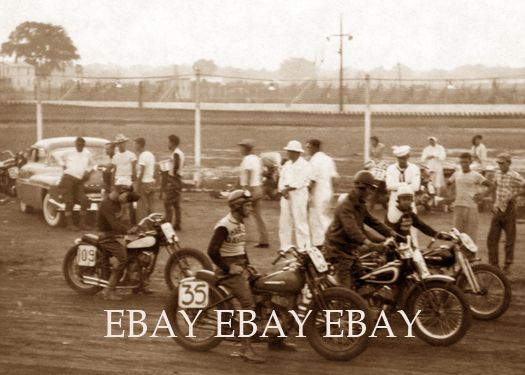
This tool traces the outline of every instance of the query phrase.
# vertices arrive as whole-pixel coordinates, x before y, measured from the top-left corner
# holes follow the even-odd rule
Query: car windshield
[[[109,157],[106,155],[104,146],[86,146],[85,149],[89,150],[93,157],[94,162],[96,165],[105,164],[109,163]],[[75,151],[75,147],[63,147],[59,148],[51,150],[51,164],[59,164],[59,161],[62,160],[65,155],[70,152]]]

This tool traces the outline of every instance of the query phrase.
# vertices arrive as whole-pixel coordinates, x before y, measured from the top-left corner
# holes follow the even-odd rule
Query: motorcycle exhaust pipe
[[[101,279],[97,277],[94,277],[83,275],[83,281],[85,284],[103,287],[103,288],[107,288],[109,284],[107,280]],[[136,288],[140,286],[140,283],[134,285],[120,286],[116,286],[116,289],[132,289]]]

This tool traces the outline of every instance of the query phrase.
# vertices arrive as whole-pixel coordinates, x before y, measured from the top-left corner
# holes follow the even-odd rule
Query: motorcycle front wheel
[[[196,249],[190,248],[183,248],[170,257],[167,262],[164,271],[165,281],[170,291],[175,290],[178,286],[181,279],[188,277],[194,276],[196,271],[204,269],[205,270],[213,270],[212,263],[206,254]]]
[[[79,266],[77,263],[77,256],[78,244],[69,249],[64,258],[62,267],[64,276],[67,283],[73,290],[80,294],[87,295],[93,295],[99,292],[102,288],[101,286],[86,284],[84,281],[83,276],[87,276],[104,280],[108,280],[110,272],[109,268],[105,268],[101,267],[99,262],[93,267],[89,267]],[[104,255],[97,249],[97,258],[100,259]]]
[[[209,288],[209,299],[208,306],[217,305],[205,311],[205,309],[195,309],[181,308],[178,303],[179,295],[178,289],[175,289],[171,294],[165,309],[170,325],[176,336],[172,338],[185,349],[193,351],[207,351],[212,349],[217,346],[222,342],[223,338],[218,336],[217,323],[217,310],[229,310],[233,309],[232,305],[228,302],[218,303],[225,295],[218,289],[210,285]],[[190,337],[188,324],[181,312],[185,312],[190,320],[195,321],[193,325],[193,337]],[[196,321],[195,319],[201,310],[202,311]]]
[[[325,307],[317,306],[314,301],[310,307],[311,312],[304,326],[304,333],[313,349],[326,359],[336,361],[347,361],[361,354],[367,347],[372,324],[371,312],[365,300],[356,293],[348,289],[340,287],[333,287],[325,290],[320,294],[320,299],[324,301]],[[327,319],[325,310],[342,310],[345,312],[343,316],[335,317],[331,316],[331,320],[335,320],[339,319],[340,324],[331,326],[338,332],[330,332],[329,336],[326,331]],[[345,310],[359,310],[363,312],[365,318],[361,321],[365,324],[365,328],[362,332],[359,324],[349,325],[350,318]],[[359,321],[361,317],[356,312],[352,319],[355,322]],[[348,337],[351,329],[356,336],[362,333],[359,337]],[[343,337],[334,337],[340,335]]]
[[[407,299],[407,314],[413,318],[419,310],[420,311],[414,323],[414,332],[421,339],[431,345],[444,346],[452,345],[461,339],[469,329],[471,321],[471,316],[468,302],[462,291],[458,287],[451,283],[442,281],[431,281],[422,286],[414,288]]]
[[[502,271],[492,265],[479,263],[471,266],[480,288],[480,292],[476,294],[464,274],[462,272],[457,278],[456,284],[464,293],[469,302],[472,315],[475,319],[484,320],[491,320],[499,317],[506,312],[510,305],[512,297],[511,285]]]

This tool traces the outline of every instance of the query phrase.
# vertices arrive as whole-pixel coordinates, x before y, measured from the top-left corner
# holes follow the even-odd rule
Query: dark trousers
[[[114,289],[122,274],[126,266],[127,258],[127,250],[114,236],[105,234],[107,235],[102,235],[102,238],[99,242],[99,246],[103,249],[102,250],[110,254],[115,257],[118,261],[118,265],[112,270],[112,276],[110,279],[110,285],[108,285],[108,289]]]
[[[81,208],[81,212],[85,212],[89,204],[89,200],[86,195],[84,189],[84,182],[81,180],[69,175],[64,174],[61,179],[59,185],[63,198],[65,205],[65,212],[69,214],[73,211],[74,204],[76,203],[80,204]]]
[[[229,266],[236,265],[244,268],[246,270],[242,273],[237,275],[231,275],[221,284],[229,289],[239,302],[241,309],[254,309],[255,304],[249,281],[250,273],[248,269],[248,262],[246,256],[236,256],[232,257],[223,257],[224,262]],[[218,276],[225,276],[222,270],[218,271]]]
[[[181,198],[182,182],[180,176],[172,177],[174,176],[168,176],[168,180],[166,190],[166,197],[164,202],[165,210],[165,221],[172,223],[175,229],[180,229],[181,221],[181,208],[180,204]],[[173,223],[173,213],[175,213],[175,220]]]
[[[505,231],[505,265],[509,265],[513,263],[515,239],[516,237],[516,210],[515,205],[512,201],[508,206],[505,212],[500,212],[493,215],[487,240],[487,245],[489,256],[489,263],[497,267],[499,264],[498,249],[502,231]]]
[[[325,242],[322,252],[324,253],[326,260],[334,266],[336,277],[340,284],[345,287],[350,288],[352,284],[352,275],[354,266],[357,260],[357,256],[351,253],[353,252],[348,253],[341,251],[335,247]]]

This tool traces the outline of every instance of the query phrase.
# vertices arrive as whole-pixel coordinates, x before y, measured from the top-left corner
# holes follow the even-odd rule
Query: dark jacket
[[[358,199],[356,190],[352,190],[344,201],[336,208],[333,221],[328,228],[325,237],[325,245],[335,248],[346,253],[350,253],[359,246],[363,245],[364,241],[368,238],[364,232],[364,223],[386,237],[396,234],[384,224],[370,214],[366,206],[366,201]]]
[[[419,230],[423,233],[429,236],[434,237],[437,235],[437,231],[424,222],[410,209],[409,211],[403,212],[397,222],[393,223],[386,219],[386,224],[395,231],[400,234],[404,236],[410,235],[410,227],[412,226]]]
[[[119,202],[111,200],[108,196],[101,201],[99,206],[97,219],[97,223],[98,229],[106,235],[126,234],[126,233],[129,228],[115,215],[121,211],[121,205]]]

